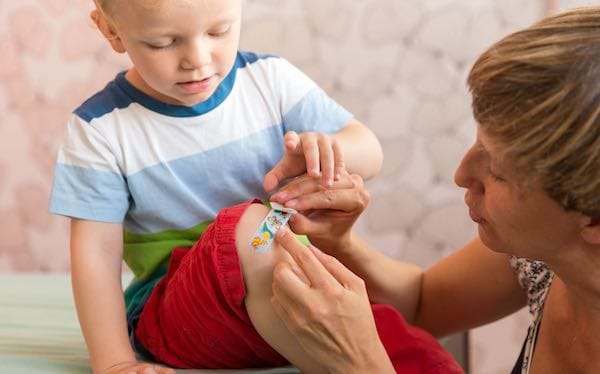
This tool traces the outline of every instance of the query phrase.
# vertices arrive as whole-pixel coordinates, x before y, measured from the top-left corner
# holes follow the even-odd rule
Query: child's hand
[[[175,374],[175,370],[170,368],[164,367],[156,364],[146,363],[128,362],[124,362],[111,367],[109,369],[105,370],[103,374]]]
[[[297,133],[292,131],[286,133],[284,139],[285,151],[284,155],[274,168],[266,174],[263,183],[264,189],[268,192],[276,188],[283,180],[306,173],[312,177],[316,177],[321,176],[322,185],[328,187],[332,185],[334,180],[338,179],[344,167],[344,163],[340,148],[336,140],[327,134],[314,132]]]

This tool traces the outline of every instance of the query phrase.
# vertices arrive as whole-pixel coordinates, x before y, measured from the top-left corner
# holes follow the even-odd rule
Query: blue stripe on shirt
[[[113,172],[101,171],[63,164],[57,164],[55,171],[55,178],[49,210],[53,213],[73,217],[113,223],[118,223],[122,222],[128,206],[129,197],[125,191],[127,191],[126,182],[122,176]]]
[[[234,66],[211,97],[204,101],[192,106],[177,105],[165,103],[150,96],[133,86],[125,77],[126,71],[119,73],[114,81],[110,82],[104,89],[89,99],[75,110],[75,114],[88,122],[111,112],[116,109],[125,108],[135,102],[155,112],[174,117],[193,117],[207,113],[220,105],[230,94],[236,79],[237,70],[262,59],[277,57],[273,55],[259,54],[239,51]]]
[[[353,118],[353,115],[344,108],[329,98],[325,92],[319,87],[315,87],[286,114],[284,115],[283,120],[285,131],[293,130],[297,132],[314,131],[315,127],[319,128],[319,131],[332,133],[339,130]],[[327,127],[321,127],[326,123]]]

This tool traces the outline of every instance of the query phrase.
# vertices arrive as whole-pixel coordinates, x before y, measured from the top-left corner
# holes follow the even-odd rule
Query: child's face
[[[238,49],[243,0],[165,0],[159,1],[130,0],[116,2],[113,11],[115,31],[122,48],[116,48],[127,52],[134,66],[127,74],[128,79],[142,91],[162,101],[173,104],[192,105],[202,102],[211,96],[233,67]]]

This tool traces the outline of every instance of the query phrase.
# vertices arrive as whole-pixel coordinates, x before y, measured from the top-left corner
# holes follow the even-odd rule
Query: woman
[[[476,141],[465,155],[455,174],[455,182],[466,190],[465,201],[479,234],[473,241],[424,272],[416,267],[388,258],[372,248],[351,231],[351,226],[369,201],[359,177],[344,176],[330,191],[319,187],[318,182],[308,178],[297,179],[272,199],[301,211],[290,224],[294,231],[307,233],[313,243],[327,253],[305,247],[284,231],[278,235],[278,240],[295,258],[297,266],[281,263],[275,269],[272,302],[278,313],[306,351],[320,362],[329,363],[329,371],[347,373],[390,372],[389,364],[373,329],[368,301],[390,304],[402,312],[406,319],[439,337],[492,322],[528,305],[534,318],[513,373],[600,373],[600,160],[600,6],[573,10],[547,18],[494,44],[476,61],[468,77],[478,129]]]

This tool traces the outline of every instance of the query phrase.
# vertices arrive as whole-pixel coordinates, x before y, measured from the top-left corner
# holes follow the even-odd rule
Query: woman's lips
[[[485,223],[486,221],[485,219],[476,213],[471,209],[469,209],[469,214],[471,219],[475,222],[479,224]]]

